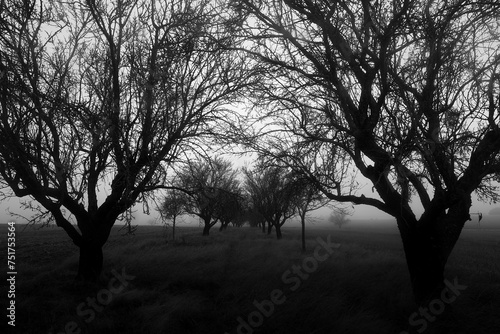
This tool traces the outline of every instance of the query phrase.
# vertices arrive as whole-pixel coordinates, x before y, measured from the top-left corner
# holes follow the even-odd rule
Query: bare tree
[[[172,189],[174,190],[169,190],[163,199],[158,210],[160,213],[162,220],[172,220],[172,240],[176,241],[175,240],[175,231],[177,218],[186,212],[187,199],[186,196],[187,196],[183,191]]]
[[[300,219],[301,223],[301,233],[302,251],[306,253],[305,230],[306,220],[307,216],[310,212],[321,208],[327,205],[330,201],[330,199],[322,194],[319,188],[301,175],[297,175],[297,180],[295,181],[296,195],[294,200],[298,215]]]
[[[49,3],[26,0],[21,2],[2,1],[0,27],[0,90],[1,100],[0,123],[0,174],[5,196],[18,196],[39,202],[40,220],[48,215],[63,229],[80,249],[78,276],[85,279],[95,279],[102,270],[103,256],[102,249],[117,218],[136,202],[145,201],[152,192],[168,184],[168,172],[187,150],[198,148],[201,139],[213,134],[211,127],[219,120],[224,123],[229,116],[223,117],[222,112],[247,78],[247,67],[240,55],[220,47],[231,42],[231,23],[223,21],[216,3],[208,0],[154,2],[139,0],[111,1],[92,0],[77,2],[53,1]],[[76,220],[77,228],[70,222],[70,217]]]
[[[348,211],[349,210],[347,210],[343,208],[338,208],[340,209],[336,209],[330,214],[329,221],[339,228],[349,223],[350,221],[347,217],[350,215]]]
[[[246,181],[245,186],[251,200],[254,208],[264,217],[268,224],[268,229],[267,233],[271,234],[272,228],[275,227],[277,239],[282,239],[281,228],[285,222],[296,214],[296,204],[297,190],[294,178],[291,173],[287,170],[278,166],[271,166],[259,165],[253,170],[245,169],[243,170],[246,177]]]
[[[225,230],[230,223],[236,224],[243,213],[243,197],[241,194],[241,190],[238,183],[238,186],[235,186],[230,192],[226,191],[221,191],[219,195],[219,199],[217,207],[215,211],[215,215],[221,223],[220,230],[221,231]]]
[[[239,183],[237,179],[237,171],[232,169],[230,162],[218,157],[204,161],[191,161],[179,174],[179,182],[178,187],[183,189],[188,194],[185,208],[187,213],[198,216],[204,223],[203,235],[209,235],[210,230],[221,218],[226,219],[225,215],[229,211],[224,211],[225,201],[231,196],[238,196],[239,190]]]
[[[266,221],[264,216],[256,209],[250,197],[248,196],[249,198],[246,199],[246,206],[244,209],[244,217],[243,217],[248,223],[251,227],[257,227],[262,228],[262,232],[264,233],[266,232],[265,225]]]
[[[466,222],[470,217],[471,195],[474,191],[484,199],[498,199],[498,191],[490,181],[498,180],[500,165],[500,72],[500,53],[498,29],[500,6],[497,2],[410,0],[386,1],[344,1],[280,0],[266,1],[240,0],[234,7],[235,14],[241,21],[242,48],[267,67],[269,75],[262,79],[257,104],[266,107],[257,119],[269,129],[247,134],[242,142],[253,148],[281,158],[310,176],[329,198],[336,201],[370,205],[396,218],[403,243],[415,299],[418,304],[424,304],[436,297],[444,287],[444,268]],[[377,196],[356,192],[355,178],[339,178],[339,171],[356,171],[370,183]],[[419,199],[425,212],[420,216],[415,215],[409,201]],[[314,164],[303,164],[304,159],[314,160]]]

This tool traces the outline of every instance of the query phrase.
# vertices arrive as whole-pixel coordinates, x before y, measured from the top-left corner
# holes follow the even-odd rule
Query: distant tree
[[[249,193],[247,192],[245,183],[243,183],[242,188],[242,203],[241,214],[238,218],[239,225],[242,225],[247,222],[249,226],[253,227],[257,227],[261,228],[265,222],[265,218],[255,209]],[[265,233],[265,228],[262,232]]]
[[[297,195],[297,191],[294,178],[288,170],[277,166],[258,166],[253,170],[245,169],[243,170],[246,177],[245,186],[251,200],[254,208],[264,217],[268,224],[268,234],[270,234],[274,226],[278,240],[282,238],[281,228],[285,222],[296,214],[296,210],[295,199]]]
[[[250,226],[262,228],[263,233],[267,232],[266,231],[265,227],[266,221],[265,217],[263,216],[253,204],[249,204],[251,205],[246,209],[245,214]]]
[[[297,212],[301,222],[301,231],[302,251],[306,252],[305,232],[306,218],[308,213],[323,207],[327,205],[330,201],[330,199],[322,194],[321,190],[313,183],[302,175],[298,174],[295,181],[296,195],[294,199]]]
[[[203,222],[203,235],[209,235],[210,228],[214,226],[221,218],[225,219],[229,219],[230,212],[234,212],[234,208],[224,202],[230,202],[229,198],[232,196],[236,197],[239,193],[239,183],[237,179],[237,171],[232,169],[230,162],[217,157],[203,161],[191,161],[179,174],[179,182],[178,187],[184,189],[188,194],[185,208],[187,213],[198,216]]]
[[[164,220],[172,220],[172,239],[175,240],[175,234],[176,222],[178,217],[186,212],[187,199],[187,195],[183,192],[179,190],[169,190],[163,199],[158,210],[163,221]]]
[[[245,225],[248,221],[248,216],[247,216],[245,211],[241,211],[240,214],[230,223],[234,226],[232,227],[241,227]]]
[[[227,103],[234,99],[238,90],[247,84],[248,67],[241,56],[222,47],[229,45],[234,35],[232,24],[221,16],[219,5],[210,0],[202,0],[193,2],[168,0],[159,2],[142,0],[114,1],[7,1],[0,2],[0,187],[11,189],[2,196],[16,196],[39,202],[39,222],[48,216],[66,232],[80,251],[78,277],[92,281],[101,274],[103,262],[103,247],[117,218],[137,202],[147,203],[147,199],[156,190],[168,185],[167,173],[183,154],[208,135],[213,135],[212,126],[228,120]]]
[[[221,224],[220,231],[227,229],[227,226],[231,223],[235,224],[240,216],[242,215],[243,207],[242,203],[243,199],[239,185],[235,187],[229,192],[221,190],[218,197],[218,203],[215,212],[215,217],[217,217]]]
[[[347,210],[343,208],[339,208],[337,209],[336,209],[330,214],[329,221],[339,228],[342,228],[342,226],[347,225],[350,221],[347,217],[350,215],[348,211],[349,210]]]

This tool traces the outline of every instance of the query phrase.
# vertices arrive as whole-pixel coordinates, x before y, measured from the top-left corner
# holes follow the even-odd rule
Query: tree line
[[[211,228],[220,222],[220,231],[225,230],[229,224],[240,226],[247,223],[251,226],[262,228],[263,233],[271,234],[274,227],[277,239],[282,239],[281,227],[294,216],[299,216],[302,224],[303,242],[302,247],[305,252],[305,226],[307,213],[326,205],[331,201],[326,197],[321,195],[320,190],[316,188],[301,175],[286,166],[268,166],[262,161],[251,168],[244,168],[240,171],[232,168],[232,162],[218,157],[201,160],[190,161],[177,175],[172,184],[174,188],[167,191],[160,203],[159,210],[162,218],[171,220],[173,225],[173,236],[175,240],[175,226],[177,218],[183,214],[187,214],[197,216],[203,224],[203,235],[208,235]]]

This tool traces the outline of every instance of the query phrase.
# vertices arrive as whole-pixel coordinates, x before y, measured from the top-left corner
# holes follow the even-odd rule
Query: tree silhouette
[[[65,2],[55,1],[48,3],[25,0],[21,2],[2,1],[0,28],[0,90],[1,100],[0,123],[0,169],[2,186],[7,190],[5,196],[27,197],[39,203],[40,218],[50,215],[59,227],[63,228],[80,250],[78,276],[85,279],[95,279],[101,274],[103,259],[102,249],[117,218],[138,201],[145,202],[152,192],[168,185],[168,173],[186,151],[199,148],[199,139],[215,134],[211,129],[217,121],[224,122],[230,117],[222,113],[224,107],[246,83],[247,67],[241,56],[222,47],[232,41],[231,22],[224,22],[216,3],[206,0],[194,2],[178,1],[151,2],[142,0]],[[70,218],[76,221],[77,228],[71,223]]]
[[[314,183],[300,175],[295,175],[296,180],[295,181],[296,195],[294,200],[301,223],[301,232],[302,252],[306,252],[305,232],[306,218],[309,212],[316,210],[325,206],[330,202],[330,199],[322,194],[320,190]]]
[[[274,226],[278,240],[282,238],[281,228],[285,222],[296,214],[296,198],[298,195],[296,184],[292,174],[287,169],[277,166],[269,166],[260,164],[254,170],[242,169],[246,177],[245,184],[246,191],[251,199],[253,207],[264,217],[268,224],[268,234],[270,234]]]
[[[162,201],[158,210],[163,220],[164,219],[172,219],[172,240],[176,241],[175,240],[175,235],[176,221],[178,217],[186,212],[187,198],[185,193],[179,190],[172,189],[167,192]]]
[[[332,200],[373,206],[396,218],[403,244],[416,302],[423,305],[437,296],[444,287],[444,267],[465,223],[470,218],[471,195],[474,191],[483,199],[498,199],[498,192],[491,182],[498,179],[500,168],[500,110],[500,50],[498,46],[499,35],[497,29],[500,6],[497,2],[410,0],[388,1],[348,1],[276,0],[267,2],[242,0],[234,8],[234,14],[241,19],[241,46],[255,59],[259,59],[269,74],[261,78],[260,93],[255,93],[257,105],[263,107],[257,119],[269,129],[238,136],[241,142],[254,149],[278,158],[307,175]],[[341,177],[353,169],[368,181],[378,196],[356,193],[356,179]],[[410,205],[411,200],[419,200],[425,212],[418,218]]]
[[[233,223],[233,225],[239,224],[240,218],[243,214],[243,197],[239,185],[228,191],[224,191],[220,192],[219,197],[219,201],[217,207],[215,211],[215,215],[221,223],[220,230],[221,231],[225,230],[230,223]]]
[[[336,226],[340,228],[345,225],[349,223],[349,219],[346,217],[350,214],[349,213],[346,209],[342,208],[340,208],[335,210],[330,214],[329,221],[335,225]]]
[[[222,219],[225,221],[234,214],[234,210],[229,210],[226,205],[228,204],[228,197],[237,197],[239,193],[239,183],[236,177],[237,171],[232,169],[230,162],[218,157],[204,161],[191,161],[179,174],[179,182],[177,186],[182,189],[187,193],[185,207],[186,213],[198,216],[204,223],[203,235],[208,235],[211,228]]]

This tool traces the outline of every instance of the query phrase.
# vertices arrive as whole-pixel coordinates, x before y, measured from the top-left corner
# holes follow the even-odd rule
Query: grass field
[[[307,231],[307,254],[300,252],[300,232],[298,228],[283,226],[283,241],[252,228],[230,228],[223,232],[213,229],[209,237],[202,237],[200,228],[186,227],[178,229],[178,240],[168,242],[163,228],[156,226],[139,226],[134,236],[123,236],[116,227],[105,248],[105,274],[100,284],[85,284],[74,281],[78,260],[78,250],[60,228],[37,229],[30,227],[24,230],[18,224],[16,240],[16,328],[9,327],[8,332],[25,334],[34,333],[305,333],[401,333],[409,328],[409,317],[415,311],[401,242],[395,226],[388,225],[384,228],[351,227],[344,229],[314,227]],[[500,333],[500,229],[472,229],[465,229],[449,261],[445,275],[449,281],[455,280],[466,287],[454,301],[452,314],[427,321],[420,318],[420,325],[412,328],[423,329],[425,321],[430,328],[422,333]],[[6,225],[1,225],[0,236],[1,271],[6,272]],[[6,312],[7,281],[1,280],[2,309]],[[340,248],[324,248],[328,242],[340,244]],[[1,328],[6,328],[7,318],[3,314]]]

